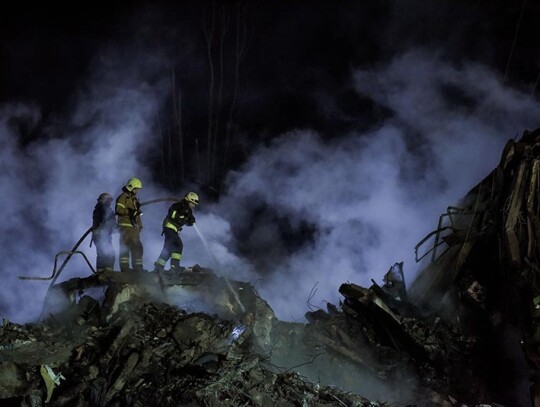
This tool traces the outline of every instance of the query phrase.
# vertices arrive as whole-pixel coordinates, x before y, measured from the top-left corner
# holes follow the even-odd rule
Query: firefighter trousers
[[[132,269],[136,271],[143,271],[143,246],[140,237],[140,233],[139,229],[133,228],[123,228],[120,230],[119,253],[120,270],[123,272],[130,270],[130,257],[131,261]]]
[[[164,243],[163,248],[156,262],[156,267],[163,269],[170,257],[171,259],[171,268],[179,267],[183,249],[183,243],[178,233],[172,229],[163,227]]]
[[[95,245],[96,249],[96,271],[114,271],[115,253],[114,248],[112,242],[112,238],[111,234],[107,233],[93,233],[92,239]]]

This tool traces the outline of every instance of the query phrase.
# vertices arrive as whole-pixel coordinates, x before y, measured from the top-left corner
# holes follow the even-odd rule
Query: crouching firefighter
[[[92,237],[92,241],[96,247],[96,272],[113,271],[115,256],[114,248],[112,242],[112,233],[117,230],[115,214],[111,207],[113,197],[108,193],[105,192],[99,195],[99,196],[93,212]]]
[[[120,233],[119,246],[119,257],[120,271],[125,272],[130,270],[130,257],[133,271],[143,271],[143,246],[140,239],[140,232],[143,227],[141,219],[142,212],[140,203],[136,195],[139,189],[143,187],[140,179],[136,178],[131,178],[122,189],[122,193],[118,197],[116,201],[115,212],[118,217],[117,222]]]
[[[171,271],[180,271],[180,262],[183,250],[183,243],[179,235],[183,226],[192,226],[195,222],[195,218],[192,211],[199,203],[199,198],[197,194],[192,191],[186,194],[182,200],[171,205],[163,222],[163,227],[164,245],[161,253],[155,263],[155,272],[159,271],[163,271],[168,260],[171,259]]]

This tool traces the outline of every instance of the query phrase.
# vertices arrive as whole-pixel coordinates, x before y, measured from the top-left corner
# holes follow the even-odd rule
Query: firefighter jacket
[[[141,218],[141,206],[135,194],[129,191],[124,186],[121,193],[116,201],[115,211],[118,218],[117,222],[120,229],[127,229],[132,228],[141,230],[143,226]]]
[[[112,234],[117,228],[115,214],[110,205],[104,205],[98,202],[95,207],[93,213],[93,217],[92,232],[95,234]]]
[[[195,223],[195,218],[190,207],[188,203],[185,199],[178,202],[171,205],[165,218],[163,222],[163,227],[171,229],[178,233],[184,225],[191,226]]]

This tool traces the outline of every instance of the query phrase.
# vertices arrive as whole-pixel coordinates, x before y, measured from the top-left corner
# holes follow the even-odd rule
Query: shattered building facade
[[[393,265],[381,281],[367,288],[347,282],[338,289],[343,298],[340,304],[327,304],[327,309],[306,312],[306,324],[279,321],[266,301],[249,284],[216,276],[210,269],[195,266],[178,273],[95,273],[88,277],[51,284],[40,323],[23,325],[5,321],[0,329],[0,398],[5,406],[273,406],[473,406],[477,405],[540,406],[540,218],[540,130],[526,131],[519,140],[508,140],[498,166],[457,204],[441,215],[436,229],[417,244],[416,251],[422,270],[406,290],[401,262]],[[178,306],[178,297],[187,293],[204,299],[205,312],[190,312]],[[95,298],[89,293],[98,286],[105,290],[103,298]]]

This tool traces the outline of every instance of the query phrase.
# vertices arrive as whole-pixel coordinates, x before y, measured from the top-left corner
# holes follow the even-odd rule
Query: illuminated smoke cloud
[[[273,141],[269,146],[258,149],[243,168],[229,177],[229,187],[223,213],[233,222],[240,222],[258,207],[267,206],[290,223],[291,228],[298,231],[303,223],[313,226],[314,234],[302,244],[282,240],[276,230],[275,220],[264,217],[248,226],[254,233],[245,236],[253,262],[265,265],[265,272],[259,285],[261,293],[267,298],[281,318],[301,320],[313,287],[318,292],[310,301],[313,306],[324,306],[324,301],[339,302],[338,286],[346,280],[369,287],[372,278],[380,284],[384,273],[397,261],[404,261],[406,279],[409,283],[417,271],[413,248],[419,240],[436,227],[438,215],[454,204],[497,165],[504,145],[509,138],[536,127],[540,119],[540,106],[526,95],[503,87],[497,77],[484,66],[468,65],[458,68],[445,64],[433,54],[419,51],[405,54],[384,65],[371,70],[356,71],[353,75],[355,90],[391,111],[392,115],[371,132],[344,134],[341,138],[328,141],[314,131],[294,130]],[[287,255],[286,246],[292,243],[300,247]]]
[[[182,231],[185,247],[184,265],[208,265],[232,278],[251,281],[282,319],[302,320],[312,288],[318,290],[309,303],[324,307],[324,301],[339,302],[338,285],[347,281],[369,286],[371,278],[380,283],[383,274],[397,261],[403,261],[407,283],[416,273],[413,246],[436,225],[438,215],[464,195],[497,164],[506,139],[538,126],[540,115],[539,105],[526,95],[502,85],[499,77],[484,66],[471,64],[452,65],[426,49],[401,54],[370,69],[356,69],[351,72],[349,89],[389,113],[366,130],[350,131],[331,138],[316,128],[291,129],[264,146],[257,147],[245,165],[228,176],[226,192],[216,205],[203,200],[196,213],[198,226],[208,241],[213,254],[209,254],[192,229]],[[0,271],[4,284],[0,313],[16,320],[31,320],[38,315],[46,283],[17,280],[18,275],[50,275],[56,252],[69,249],[88,228],[96,197],[105,190],[116,197],[128,177],[141,177],[145,186],[140,195],[141,201],[167,196],[179,196],[197,186],[184,185],[181,191],[167,191],[159,187],[162,180],[152,180],[148,159],[160,149],[160,134],[155,128],[156,115],[168,90],[169,60],[162,49],[135,41],[129,46],[112,44],[97,55],[89,77],[72,98],[72,110],[66,118],[43,123],[38,107],[21,105],[2,106],[0,112],[0,168],[1,202],[4,218],[0,226]],[[168,204],[146,206],[142,237],[145,248],[144,267],[151,270],[162,246],[161,223]],[[81,258],[74,258],[64,278],[89,274]],[[21,144],[23,128],[40,129],[42,136],[36,141]],[[334,104],[320,97],[320,113],[344,114]],[[200,68],[202,61],[190,59],[192,50],[186,50],[186,61]],[[82,248],[93,262],[94,252],[85,241]]]

